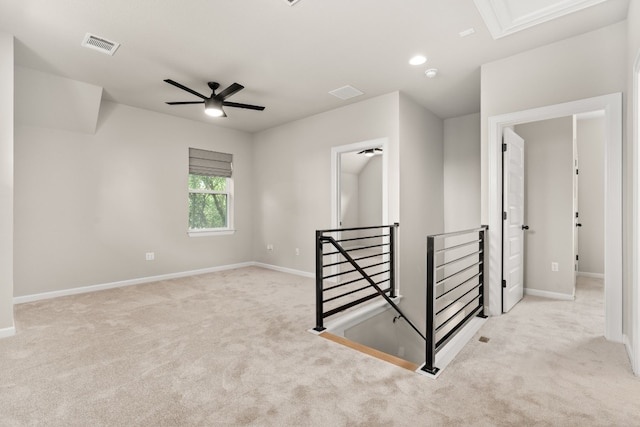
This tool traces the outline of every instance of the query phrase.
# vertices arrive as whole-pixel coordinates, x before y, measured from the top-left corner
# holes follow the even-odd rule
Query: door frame
[[[631,294],[632,300],[631,304],[632,308],[632,328],[631,333],[632,343],[628,342],[629,337],[624,337],[628,340],[625,343],[631,356],[631,360],[634,373],[640,376],[640,288],[639,278],[640,252],[639,246],[640,236],[640,227],[639,223],[640,219],[639,207],[640,201],[640,180],[639,176],[640,160],[640,149],[638,146],[640,140],[640,50],[635,59],[632,73],[633,77],[632,110],[632,116],[631,120],[632,124],[633,139],[631,145],[634,152],[632,156],[633,160],[633,224],[632,226],[633,232],[632,286]]]
[[[502,163],[502,134],[505,127],[531,122],[570,116],[576,114],[598,110],[605,110],[605,293],[605,339],[622,343],[622,93],[606,95],[494,116],[488,118],[488,159],[489,173],[488,180],[489,264],[489,314],[494,315],[501,315],[501,300],[502,288],[500,280],[502,268],[501,252],[502,228]]]

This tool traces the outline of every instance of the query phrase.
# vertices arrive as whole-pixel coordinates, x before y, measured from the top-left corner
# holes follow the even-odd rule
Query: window
[[[232,211],[233,196],[232,165],[232,154],[189,148],[189,236],[195,236],[217,234],[223,232],[233,232],[233,220]]]

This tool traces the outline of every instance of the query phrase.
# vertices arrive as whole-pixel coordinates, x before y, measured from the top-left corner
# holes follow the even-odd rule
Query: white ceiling
[[[282,0],[0,0],[0,30],[16,36],[16,64],[102,87],[106,99],[129,105],[237,129],[254,132],[393,91],[401,91],[443,119],[480,111],[480,65],[494,60],[605,26],[626,19],[629,0],[611,0],[499,39],[493,39],[473,2],[469,0],[402,0],[396,1],[346,0],[301,0],[292,7]],[[228,117],[223,119],[204,116],[202,105],[168,106],[163,102],[197,100],[193,96],[163,82],[168,77],[208,96],[207,81],[216,80],[224,87],[236,81],[247,87],[228,100],[267,106],[264,112],[226,108]],[[113,57],[79,46],[87,31],[122,44]],[[327,93],[346,84],[363,91],[364,95],[343,101]],[[409,58],[418,53],[428,56],[427,63],[418,67],[408,65]],[[435,79],[425,78],[424,70],[438,67],[439,73]],[[473,26],[475,34],[461,39],[458,33]]]

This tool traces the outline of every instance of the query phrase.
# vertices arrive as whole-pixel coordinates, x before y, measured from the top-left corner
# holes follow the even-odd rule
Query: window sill
[[[232,235],[235,233],[235,229],[222,229],[218,230],[188,230],[188,237],[208,237],[213,236]]]

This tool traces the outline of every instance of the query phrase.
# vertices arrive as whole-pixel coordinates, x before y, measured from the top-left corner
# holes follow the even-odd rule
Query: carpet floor
[[[477,335],[435,381],[305,332],[314,322],[314,280],[254,267],[240,269],[17,305],[15,309],[17,335],[0,340],[0,426],[395,426],[508,426],[640,426],[640,378],[634,377],[623,345],[605,341],[601,333],[604,324],[602,283],[588,279],[579,284],[576,301],[555,301],[527,296],[507,315],[489,319]],[[480,335],[490,339],[486,344],[478,340]]]

